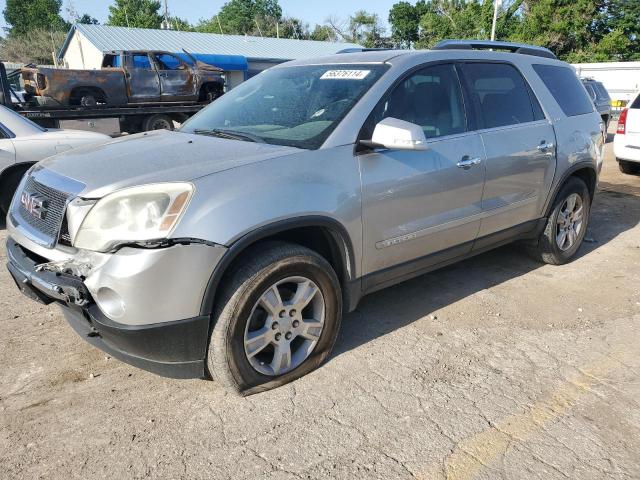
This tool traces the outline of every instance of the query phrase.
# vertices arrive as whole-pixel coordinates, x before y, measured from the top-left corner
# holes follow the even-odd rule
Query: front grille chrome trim
[[[25,176],[20,184],[10,211],[11,219],[16,227],[20,228],[26,236],[39,245],[52,249],[58,243],[61,228],[64,222],[68,204],[85,188],[84,184],[46,169],[37,167]],[[44,220],[30,214],[20,202],[20,197],[23,191],[28,193],[42,195],[48,202],[47,210]]]

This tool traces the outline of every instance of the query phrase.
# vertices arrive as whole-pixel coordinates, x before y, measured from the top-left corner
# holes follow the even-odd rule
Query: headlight
[[[107,251],[119,244],[167,238],[173,230],[192,197],[194,186],[188,183],[166,183],[127,188],[105,196],[93,206],[82,223],[75,238],[74,247],[101,252]]]

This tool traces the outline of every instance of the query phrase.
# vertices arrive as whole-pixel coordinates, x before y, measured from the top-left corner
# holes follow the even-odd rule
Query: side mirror
[[[385,148],[395,150],[409,150],[418,151],[427,149],[426,137],[421,127],[415,124],[391,117],[388,117],[379,122],[375,127],[372,140],[363,140],[359,142],[366,146],[374,148]]]

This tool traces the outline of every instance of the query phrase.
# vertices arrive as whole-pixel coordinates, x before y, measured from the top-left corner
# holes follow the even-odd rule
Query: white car
[[[73,130],[45,129],[8,108],[0,105],[0,218],[4,217],[9,207],[14,192],[24,173],[35,163],[43,159],[68,150],[82,146],[102,144],[112,137],[96,132]]]
[[[629,103],[627,107],[622,111],[620,115],[614,140],[614,153],[619,165],[621,172],[629,174],[640,173],[640,91]]]

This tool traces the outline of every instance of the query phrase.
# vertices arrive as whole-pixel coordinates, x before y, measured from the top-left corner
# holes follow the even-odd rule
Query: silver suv
[[[429,51],[364,51],[284,64],[265,71],[218,99],[175,132],[157,131],[114,140],[103,146],[74,150],[36,164],[21,181],[7,218],[9,269],[20,289],[37,301],[60,304],[70,324],[88,342],[127,362],[163,375],[180,378],[209,376],[243,395],[269,389],[304,375],[321,364],[333,347],[343,313],[354,310],[363,295],[506,243],[521,239],[540,261],[562,265],[575,255],[584,237],[602,158],[603,136],[601,119],[572,68],[545,49],[511,43],[446,41]]]

